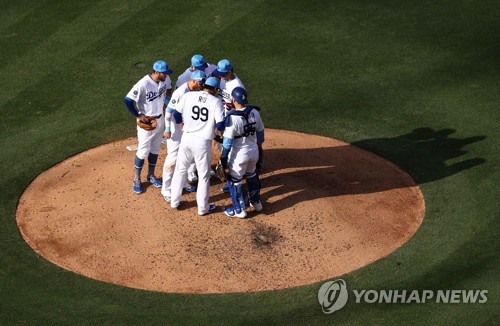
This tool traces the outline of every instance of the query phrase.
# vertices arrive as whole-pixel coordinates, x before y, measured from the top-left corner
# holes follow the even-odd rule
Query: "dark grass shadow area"
[[[418,128],[406,134],[390,138],[377,138],[358,141],[351,144],[376,153],[396,164],[413,178],[418,185],[442,179],[463,171],[485,163],[486,159],[478,157],[464,160],[458,159],[469,152],[463,147],[487,139],[484,135],[465,138],[455,138],[452,136],[457,130],[449,129],[435,130],[431,128]],[[450,160],[454,161],[454,163],[446,163]]]
[[[263,189],[262,196],[265,206],[264,214],[272,214],[301,203],[320,198],[345,195],[374,193],[394,189],[410,187],[442,179],[487,162],[484,158],[459,159],[468,152],[464,147],[485,139],[485,135],[466,138],[454,138],[450,136],[456,131],[451,129],[435,130],[428,128],[418,128],[409,133],[391,138],[378,138],[362,140],[349,145],[333,147],[313,148],[307,150],[290,148],[269,149],[265,150],[265,161],[261,181]],[[230,197],[222,193],[210,198],[212,202]],[[273,197],[272,203],[266,202]],[[387,160],[398,166],[397,168]]]

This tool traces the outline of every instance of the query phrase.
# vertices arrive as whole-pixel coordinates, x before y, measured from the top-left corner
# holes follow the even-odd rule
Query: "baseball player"
[[[182,134],[182,130],[172,119],[172,113],[176,108],[180,101],[183,95],[190,91],[198,91],[205,80],[206,76],[204,72],[200,70],[194,70],[191,74],[189,80],[174,91],[166,109],[165,118],[165,129],[164,136],[167,140],[167,156],[164,164],[163,173],[163,183],[161,192],[167,202],[170,202],[171,196],[171,183],[177,158],[179,146],[181,141]],[[197,189],[189,184],[186,179],[183,188],[189,192],[193,192]]]
[[[180,86],[189,81],[192,72],[196,70],[203,71],[209,78],[217,67],[213,64],[206,63],[204,56],[200,54],[195,54],[191,59],[191,66],[184,71],[178,78],[176,82],[176,88],[180,87]]]
[[[259,177],[256,171],[256,166],[259,160],[259,149],[264,141],[264,125],[258,110],[251,106],[247,106],[248,103],[246,90],[241,87],[235,87],[231,94],[231,102],[235,109],[227,113],[225,120],[225,130],[223,136],[223,148],[220,161],[223,167],[228,169],[227,184],[230,191],[233,206],[224,208],[224,212],[227,216],[241,218],[247,217],[246,206],[246,196],[243,191],[242,186],[242,181],[244,177],[247,183],[250,205],[258,212],[262,211],[263,207],[260,199],[260,182]]]
[[[133,191],[138,194],[142,193],[141,174],[142,169],[146,156],[148,159],[148,171],[146,180],[154,186],[158,188],[162,186],[162,182],[154,177],[154,172],[160,150],[164,127],[164,119],[162,119],[164,104],[168,103],[170,99],[172,91],[172,85],[169,75],[173,73],[169,68],[167,62],[159,60],[155,62],[153,66],[153,72],[145,76],[135,84],[126,96],[124,100],[125,104],[128,109],[137,119],[138,123],[151,124],[156,120],[157,127],[152,130],[146,130],[141,127],[137,126],[138,148],[135,158],[134,165],[134,170]]]
[[[219,80],[214,77],[208,77],[205,82],[202,91],[195,91],[186,93],[183,97],[173,113],[176,123],[184,123],[182,140],[179,148],[178,155],[171,188],[171,208],[178,208],[181,203],[182,187],[187,174],[187,168],[194,160],[198,170],[198,182],[196,198],[198,207],[198,214],[203,215],[207,214],[215,210],[215,204],[209,202],[210,171],[212,156],[212,149],[211,142],[215,135],[215,129],[224,130],[224,119],[223,114],[224,108],[221,99],[216,96],[219,85]]]
[[[240,87],[245,89],[244,85],[235,73],[231,61],[225,59],[218,61],[217,69],[213,71],[213,75],[221,78],[220,87],[220,94],[223,100],[226,110],[230,110],[234,108],[232,104],[231,97],[232,90],[236,87]]]
[[[234,72],[232,62],[226,59],[218,61],[217,69],[213,73],[214,76],[218,76],[221,80],[219,94],[223,101],[226,110],[225,114],[234,108],[231,100],[231,96],[232,90],[236,87],[240,87],[245,89],[244,85],[239,78]],[[229,192],[228,184],[225,184],[220,190],[224,192]],[[220,144],[216,144],[220,152],[222,148]]]
[[[191,66],[184,71],[178,78],[176,84],[176,89],[182,85],[189,80],[192,72],[198,70],[202,71],[206,74],[206,78],[210,77],[215,69],[218,68],[214,65],[206,62],[204,56],[200,54],[195,54],[191,59]],[[198,181],[195,164],[193,163],[188,170],[188,181],[194,183]],[[211,172],[211,176],[213,176],[214,172]]]

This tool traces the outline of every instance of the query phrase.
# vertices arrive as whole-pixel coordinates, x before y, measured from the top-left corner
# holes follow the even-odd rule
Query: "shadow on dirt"
[[[265,164],[261,179],[263,189],[262,196],[265,203],[269,198],[281,198],[265,204],[264,214],[271,214],[306,201],[324,197],[372,193],[398,188],[414,186],[442,179],[487,162],[482,158],[474,158],[459,161],[459,157],[467,153],[463,147],[485,139],[485,136],[477,136],[463,139],[450,137],[456,130],[446,129],[436,131],[430,128],[418,128],[407,134],[391,138],[379,138],[362,140],[349,145],[334,147],[304,149],[285,148],[265,150]],[[222,193],[210,199],[215,201],[229,197]],[[391,164],[387,160],[397,165],[400,169]]]

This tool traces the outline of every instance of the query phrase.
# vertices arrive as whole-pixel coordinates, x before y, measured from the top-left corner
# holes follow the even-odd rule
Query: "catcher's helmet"
[[[247,104],[248,102],[247,97],[247,93],[245,89],[241,87],[237,87],[235,88],[234,88],[231,94],[231,95],[235,100],[237,103],[242,104]]]

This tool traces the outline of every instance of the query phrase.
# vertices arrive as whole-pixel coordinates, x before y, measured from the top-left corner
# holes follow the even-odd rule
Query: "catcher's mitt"
[[[227,165],[227,160],[225,165],[224,162],[223,164],[223,159],[220,159],[215,169],[215,174],[218,179],[222,182],[226,182],[227,180],[226,167],[224,166]]]
[[[147,123],[145,123],[143,122],[138,119],[137,121],[137,125],[143,129],[149,131],[155,130],[157,126],[157,122],[156,118],[148,118],[149,122]]]

